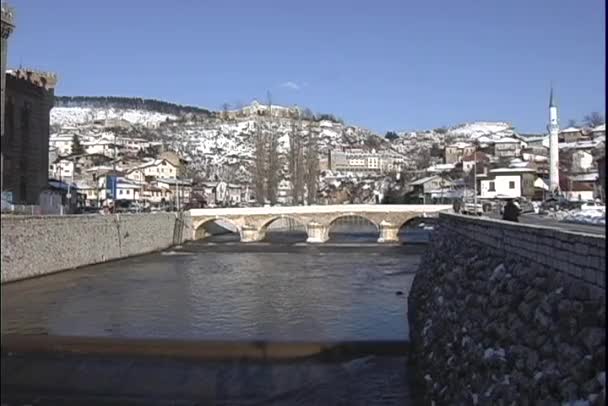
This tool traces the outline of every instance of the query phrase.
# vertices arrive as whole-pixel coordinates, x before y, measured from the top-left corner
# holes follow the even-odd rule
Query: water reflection
[[[3,333],[10,333],[173,338],[251,340],[402,340],[408,337],[406,298],[420,257],[401,247],[324,248],[315,246],[283,246],[269,245],[247,250],[244,244],[232,246],[194,243],[186,245],[181,249],[94,266],[2,286],[3,304]],[[395,296],[397,290],[403,291],[407,295]]]

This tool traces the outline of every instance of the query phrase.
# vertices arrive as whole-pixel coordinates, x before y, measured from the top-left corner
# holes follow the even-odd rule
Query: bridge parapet
[[[326,206],[285,206],[240,208],[194,209],[190,210],[190,214],[193,220],[194,232],[193,239],[200,239],[207,235],[204,230],[205,224],[219,220],[228,221],[238,229],[242,242],[260,241],[264,238],[268,227],[271,223],[280,218],[290,218],[303,225],[308,235],[307,243],[322,243],[328,240],[330,227],[339,218],[351,216],[361,217],[369,221],[376,226],[380,235],[378,242],[383,243],[397,242],[399,229],[412,219],[422,217],[437,217],[439,212],[452,210],[450,205],[328,205]]]

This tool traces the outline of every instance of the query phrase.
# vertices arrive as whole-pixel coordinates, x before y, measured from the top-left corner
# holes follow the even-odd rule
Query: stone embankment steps
[[[604,405],[606,390],[605,365],[606,324],[605,277],[605,237],[572,233],[541,227],[441,213],[437,230],[415,278],[409,298],[409,315],[412,334],[412,353],[415,360],[415,369],[424,384],[428,401],[449,405],[522,404],[562,405],[581,400],[580,405]]]
[[[403,342],[365,343],[229,343],[185,342],[165,340],[131,340],[66,337],[14,337],[3,338],[2,367],[2,402],[31,402],[36,398],[40,404],[127,404],[190,405],[201,404],[252,405],[275,405],[342,404],[346,401],[352,404],[414,405],[413,397],[408,388],[407,347]],[[369,355],[370,349],[379,355]]]

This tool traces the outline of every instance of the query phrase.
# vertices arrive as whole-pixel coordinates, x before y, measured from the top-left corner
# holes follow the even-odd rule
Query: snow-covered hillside
[[[75,126],[92,122],[96,120],[113,119],[124,120],[132,124],[136,124],[148,127],[154,127],[168,119],[175,120],[176,116],[144,110],[130,109],[119,109],[111,108],[107,109],[84,107],[56,107],[51,110],[51,124],[62,127]]]
[[[508,123],[502,122],[473,122],[459,125],[448,129],[447,131],[447,135],[453,137],[459,137],[471,139],[477,139],[483,136],[485,136],[495,140],[504,137],[509,137],[515,134],[513,126]]]
[[[80,135],[83,140],[95,141],[102,134],[114,131],[120,131],[120,137],[138,138],[144,136],[150,141],[162,142],[167,148],[178,152],[192,163],[192,169],[208,178],[221,173],[235,180],[245,180],[251,177],[251,166],[254,156],[256,135],[262,131],[270,131],[279,137],[279,152],[284,154],[288,153],[290,136],[294,131],[304,138],[312,131],[317,137],[319,151],[326,157],[329,150],[334,148],[358,146],[365,144],[370,136],[375,137],[370,131],[328,120],[298,120],[287,117],[276,117],[271,120],[266,120],[253,116],[222,118],[221,114],[211,115],[184,114],[177,116],[147,110],[89,107],[56,107],[51,110],[51,124],[58,134],[67,133]],[[105,119],[123,120],[131,124],[117,130],[112,122],[106,124]],[[376,136],[377,146],[389,143]]]

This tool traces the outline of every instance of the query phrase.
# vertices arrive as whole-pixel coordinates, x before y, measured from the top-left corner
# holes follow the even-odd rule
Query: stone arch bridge
[[[440,211],[451,210],[451,205],[326,205],[324,206],[283,206],[240,208],[191,209],[190,213],[193,224],[193,239],[201,239],[208,235],[205,225],[216,220],[224,220],[234,225],[238,230],[242,242],[248,242],[259,241],[263,239],[270,224],[280,218],[290,218],[303,225],[308,235],[307,242],[312,243],[323,243],[329,239],[329,229],[333,222],[342,217],[357,216],[367,219],[377,227],[379,234],[378,242],[398,242],[398,234],[401,227],[412,219],[419,217],[436,217]]]

